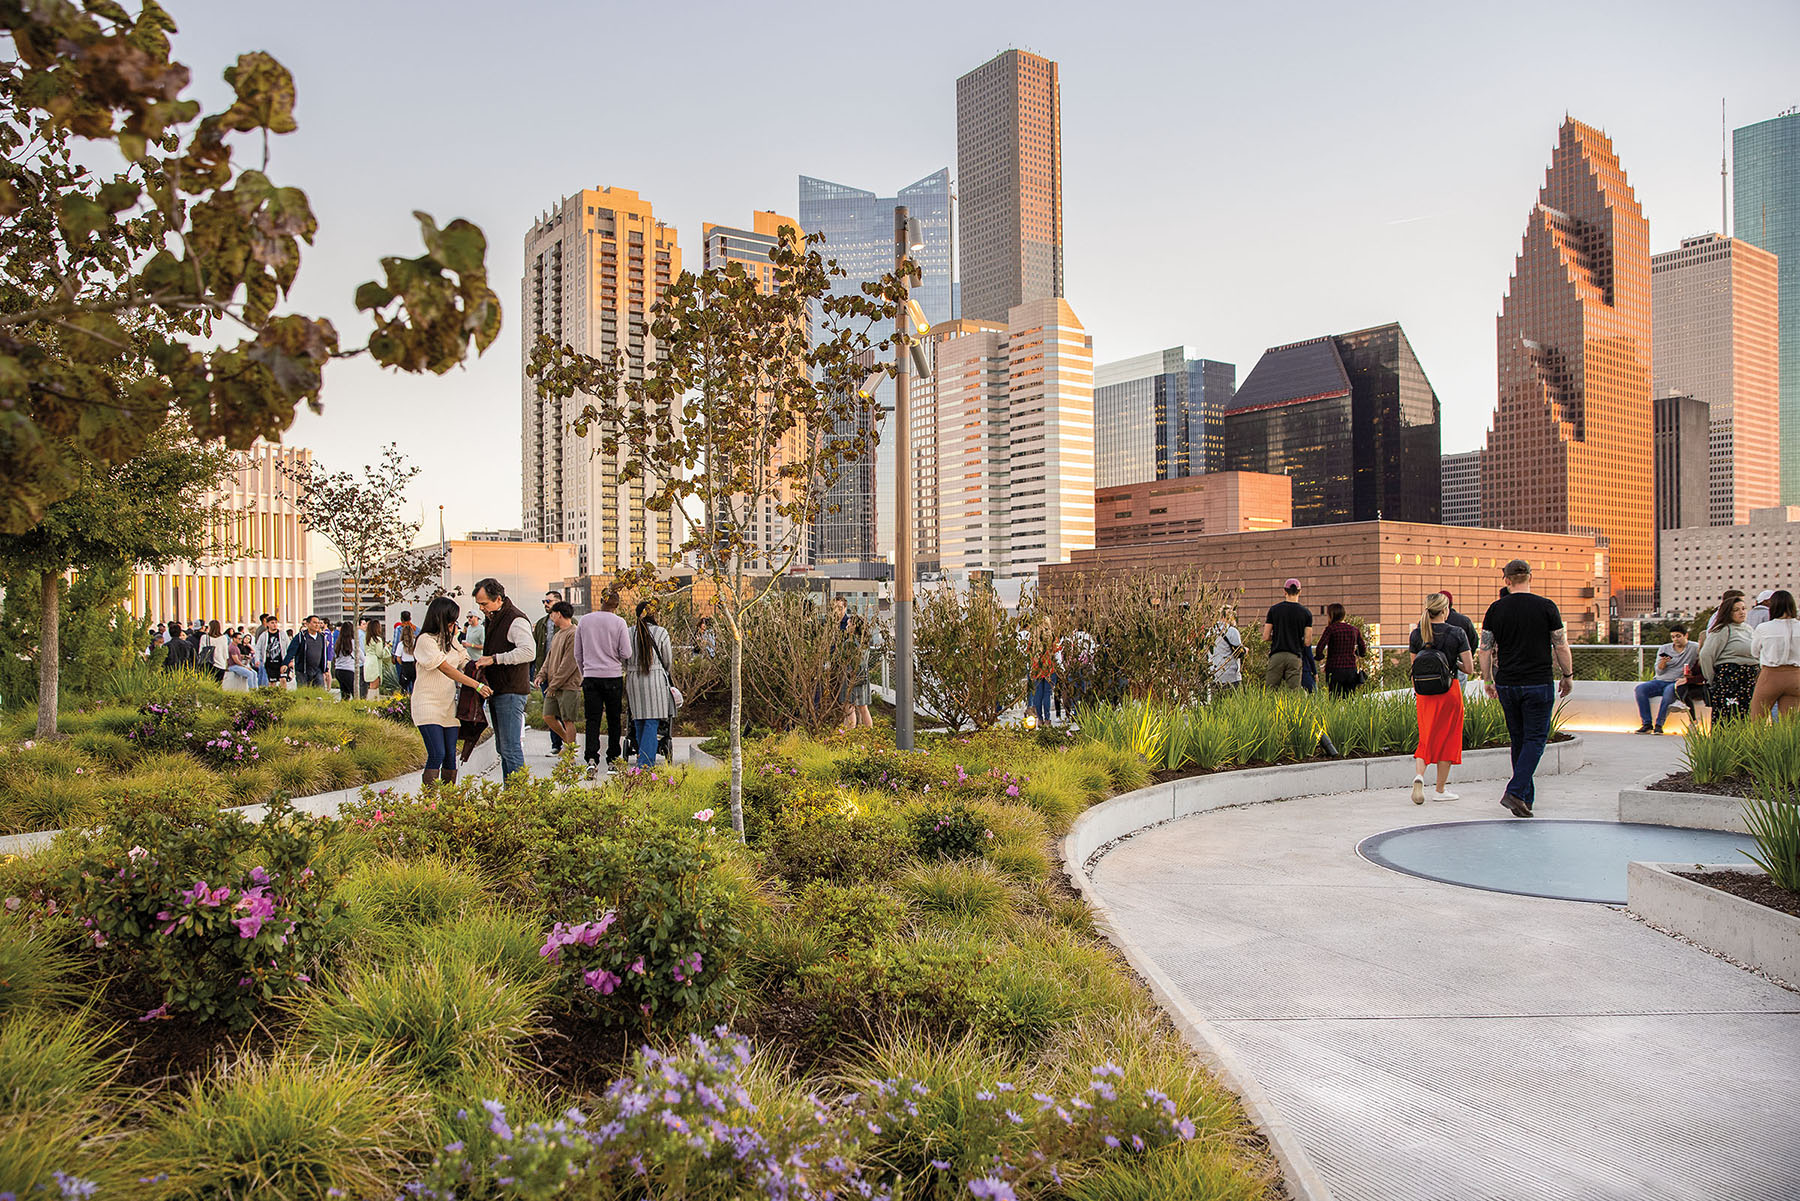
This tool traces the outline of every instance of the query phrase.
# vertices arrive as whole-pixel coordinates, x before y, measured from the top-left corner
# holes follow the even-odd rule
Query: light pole
[[[896,465],[895,612],[896,647],[895,678],[896,746],[906,751],[914,748],[914,704],[912,616],[914,561],[910,442],[911,411],[909,361],[917,360],[922,375],[925,370],[924,356],[910,334],[909,323],[917,321],[922,331],[926,326],[916,303],[908,297],[896,317],[895,380]],[[894,207],[895,269],[897,274],[914,251],[924,248],[919,223],[909,218],[907,206]],[[917,271],[906,279],[908,291],[918,283]]]

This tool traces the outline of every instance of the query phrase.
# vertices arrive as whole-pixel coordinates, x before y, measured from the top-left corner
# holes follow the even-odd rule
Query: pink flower
[[[610,995],[622,981],[620,977],[603,968],[598,968],[584,973],[583,979],[587,985],[602,995]]]
[[[698,822],[705,823],[710,822],[715,815],[715,810],[711,808],[705,808],[693,814],[693,818]]]
[[[1018,797],[1020,794],[1020,788],[1015,784],[1007,786],[1006,793],[1009,797]]]
[[[184,904],[217,907],[229,897],[231,890],[227,885],[211,891],[204,880],[199,880],[181,895],[181,899]]]
[[[165,1003],[143,1014],[138,1020],[140,1022],[146,1022],[154,1020],[165,1019],[168,1017],[168,1008]]]
[[[643,956],[639,956],[629,967],[627,971],[641,975],[645,975],[645,965]]]

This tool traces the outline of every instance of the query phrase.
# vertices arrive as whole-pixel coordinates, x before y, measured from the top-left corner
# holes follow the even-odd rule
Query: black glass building
[[[1399,324],[1392,324],[1272,348],[1263,355],[1226,407],[1223,425],[1226,468],[1291,476],[1295,527],[1375,520],[1439,523],[1441,511],[1440,404]]]

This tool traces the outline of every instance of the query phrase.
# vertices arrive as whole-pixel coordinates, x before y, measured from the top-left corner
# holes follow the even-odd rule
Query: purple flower
[[[168,1008],[166,1003],[157,1007],[143,1014],[137,1021],[141,1022],[164,1019],[168,1017]]]
[[[620,977],[603,968],[597,968],[584,973],[583,978],[587,985],[602,995],[610,995],[622,981]]]
[[[985,1177],[967,1182],[972,1196],[990,1201],[1016,1201],[1016,1194],[1012,1186],[1005,1181],[996,1177]]]
[[[505,1118],[504,1104],[496,1100],[485,1100],[482,1105],[489,1113],[491,1118],[489,1126],[490,1132],[505,1141],[511,1141],[514,1133]]]

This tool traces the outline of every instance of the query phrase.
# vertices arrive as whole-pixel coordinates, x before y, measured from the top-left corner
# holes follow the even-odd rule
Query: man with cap
[[[1265,685],[1270,689],[1300,690],[1302,685],[1303,658],[1307,655],[1306,632],[1313,624],[1313,615],[1310,609],[1298,602],[1301,586],[1299,579],[1291,578],[1284,583],[1285,599],[1271,607],[1267,612],[1263,632],[1269,651],[1265,674]]]
[[[1515,558],[1503,568],[1508,592],[1487,608],[1480,636],[1480,665],[1487,695],[1501,702],[1509,734],[1513,772],[1500,803],[1517,817],[1533,817],[1535,771],[1547,744],[1551,719],[1558,695],[1566,698],[1572,689],[1573,669],[1566,628],[1555,603],[1531,591],[1532,571],[1528,562]],[[1557,684],[1552,684],[1552,669],[1557,673]]]
[[[1765,589],[1758,593],[1755,605],[1748,610],[1744,624],[1752,630],[1770,618],[1770,608],[1769,603],[1774,594],[1774,589]]]

